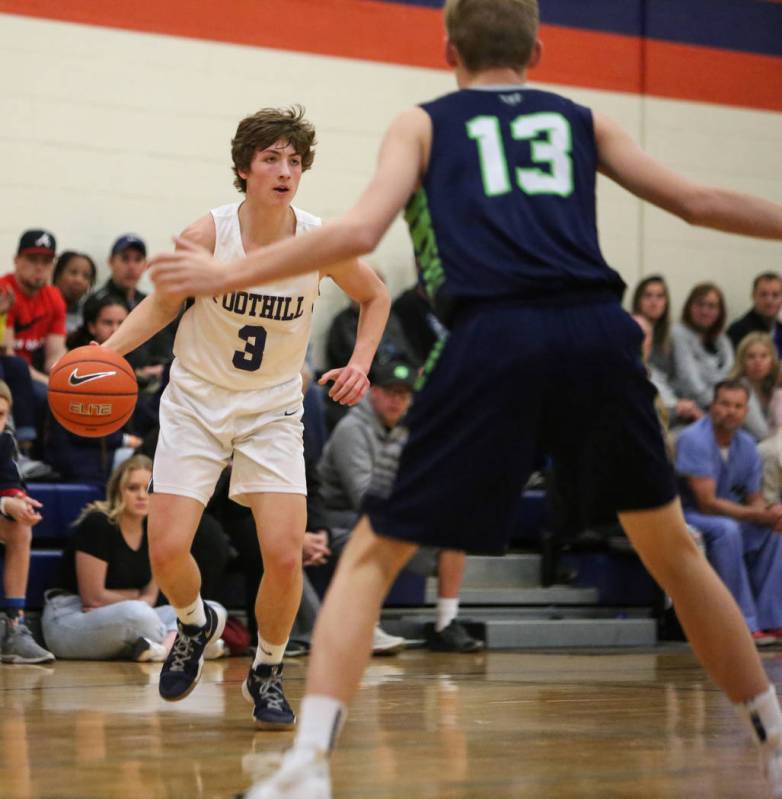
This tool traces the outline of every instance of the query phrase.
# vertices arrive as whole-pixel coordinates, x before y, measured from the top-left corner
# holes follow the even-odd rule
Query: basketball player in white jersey
[[[256,656],[242,690],[251,704],[258,729],[290,729],[296,719],[283,693],[281,678],[283,654],[300,601],[302,586],[302,550],[306,521],[306,489],[302,439],[302,397],[300,373],[309,339],[313,307],[323,273],[316,271],[261,287],[196,299],[183,314],[175,341],[170,382],[160,403],[160,437],[155,455],[149,525],[150,556],[156,580],[178,612],[178,636],[160,674],[160,695],[170,702],[186,697],[199,680],[205,645],[222,634],[225,620],[200,597],[200,574],[189,550],[203,510],[225,465],[232,459],[230,496],[253,511],[265,569],[256,600],[259,641]],[[264,109],[241,121],[231,144],[236,186],[245,200],[216,208],[186,229],[182,237],[209,249],[220,262],[232,261],[261,246],[317,228],[321,220],[292,206],[302,173],[312,166],[315,131],[299,107],[288,109]],[[367,373],[389,314],[389,296],[382,282],[368,266],[358,261],[332,277],[360,307],[357,341],[349,364],[324,374],[321,383],[334,380],[328,395],[342,404],[355,405],[368,389]],[[138,305],[104,346],[123,354],[138,346],[175,318],[183,299],[154,293]]]

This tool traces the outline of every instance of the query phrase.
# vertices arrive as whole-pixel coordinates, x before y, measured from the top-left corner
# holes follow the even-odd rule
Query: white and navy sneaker
[[[328,760],[325,753],[300,748],[292,749],[287,752],[279,769],[273,776],[258,783],[242,794],[237,795],[236,799],[332,799]]]
[[[204,603],[207,621],[205,626],[183,625],[179,620],[177,635],[171,650],[166,658],[160,673],[159,690],[160,696],[167,701],[178,701],[189,695],[199,681],[204,661],[204,651],[210,641],[219,639],[222,635],[227,617],[227,613],[223,607]]]
[[[253,718],[257,729],[268,730],[286,730],[293,729],[296,719],[293,711],[288,703],[283,691],[282,680],[283,663],[274,665],[262,664],[250,669],[247,677],[242,686],[242,694],[246,701],[253,705]]]

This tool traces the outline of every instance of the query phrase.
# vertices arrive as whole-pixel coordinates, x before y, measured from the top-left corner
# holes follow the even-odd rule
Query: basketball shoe
[[[292,729],[295,725],[295,716],[284,694],[282,682],[283,663],[274,665],[262,664],[250,669],[247,677],[242,686],[242,694],[246,701],[253,705],[253,718],[257,729],[272,730],[285,730]]]
[[[224,608],[204,603],[207,622],[202,628],[192,625],[182,625],[181,620],[177,622],[177,636],[161,670],[159,686],[160,696],[167,701],[177,701],[187,697],[197,684],[200,678],[204,660],[204,651],[210,641],[220,639],[225,625],[227,614]]]
[[[325,753],[306,748],[293,748],[287,752],[279,769],[273,776],[258,783],[244,793],[239,795],[236,799],[332,799],[328,761]]]

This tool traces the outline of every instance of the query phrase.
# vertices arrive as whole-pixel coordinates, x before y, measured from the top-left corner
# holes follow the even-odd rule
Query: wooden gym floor
[[[335,799],[577,799],[626,797],[660,799],[713,797],[749,799],[766,796],[752,747],[736,723],[729,703],[709,684],[685,645],[640,652],[550,653],[492,653],[462,656],[409,651],[396,658],[373,659],[334,759]],[[268,772],[293,733],[255,733],[239,689],[247,667],[246,659],[236,658],[206,664],[200,686],[185,701],[170,706],[158,699],[156,685],[159,664],[59,662],[52,667],[0,665],[0,798],[9,799],[225,799],[249,784],[253,775]],[[302,692],[306,659],[286,663],[288,696],[297,704]],[[782,654],[763,655],[773,680],[782,681]]]

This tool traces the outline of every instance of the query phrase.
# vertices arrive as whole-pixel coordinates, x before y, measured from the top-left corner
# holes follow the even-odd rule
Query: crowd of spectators
[[[47,373],[66,350],[107,339],[146,295],[137,287],[146,267],[146,244],[137,234],[121,234],[109,249],[107,281],[96,288],[98,270],[91,256],[72,249],[57,255],[55,235],[39,229],[22,233],[11,272],[0,278],[0,540],[5,545],[3,598],[0,608],[0,641],[3,661],[43,662],[54,657],[161,659],[170,645],[176,620],[152,580],[146,544],[146,485],[156,442],[159,398],[166,385],[178,319],[126,357],[136,372],[140,391],[136,412],[123,429],[103,438],[83,438],[69,433],[50,415],[46,402]],[[645,334],[645,358],[673,444],[687,520],[701,535],[709,558],[737,600],[759,645],[782,640],[782,552],[776,532],[782,529],[782,390],[780,383],[782,276],[769,271],[754,278],[751,309],[728,326],[724,294],[714,282],[699,283],[691,289],[676,320],[664,276],[652,275],[639,282],[631,298],[631,311]],[[305,589],[294,635],[306,646],[321,599],[354,523],[380,453],[391,454],[418,375],[434,346],[448,335],[418,285],[397,297],[373,367],[371,392],[351,410],[330,402],[315,381],[305,381],[305,454],[309,492],[307,532],[304,545]],[[48,593],[42,626],[51,652],[34,641],[24,620],[32,528],[46,511],[27,495],[24,478],[95,484],[106,490],[106,500],[84,508],[66,549],[57,587]],[[217,486],[192,549],[205,575],[205,596],[215,601],[226,565],[233,558],[245,575],[245,604],[252,635],[254,594],[263,568],[252,520],[228,499],[222,482]],[[480,645],[457,620],[465,560],[463,552],[441,551],[418,555],[418,568],[431,569],[439,578],[437,613],[428,642],[433,649],[474,652]],[[326,368],[344,362],[355,341],[357,309],[349,306],[334,317],[326,341]],[[397,651],[405,642],[377,627],[375,651]],[[114,635],[100,635],[105,619],[116,621]]]

